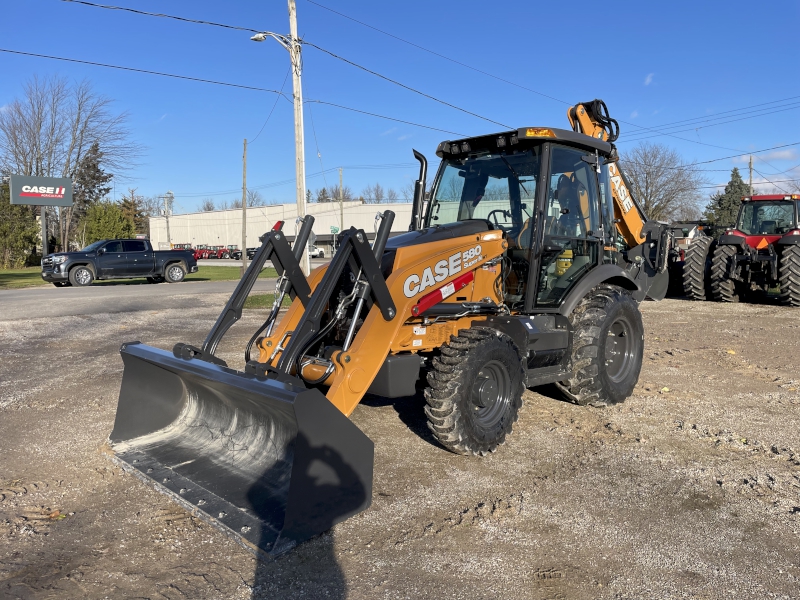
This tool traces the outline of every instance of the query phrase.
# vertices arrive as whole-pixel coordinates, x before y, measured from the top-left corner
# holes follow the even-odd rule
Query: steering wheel
[[[493,221],[496,227],[504,231],[508,228],[500,224],[498,217],[495,213],[500,213],[506,222],[512,221],[512,216],[510,211],[502,209],[494,209],[487,214],[487,220]]]

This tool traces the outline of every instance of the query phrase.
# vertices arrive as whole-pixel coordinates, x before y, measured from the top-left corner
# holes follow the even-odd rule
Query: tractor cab
[[[608,165],[603,165],[603,158],[612,151],[609,143],[571,131],[551,128],[523,128],[516,131],[441,143],[436,151],[442,162],[436,177],[423,223],[425,227],[463,226],[470,224],[488,229],[502,230],[508,242],[507,260],[501,265],[504,295],[512,310],[558,308],[586,272],[613,260],[608,250],[616,247]]]
[[[761,250],[784,236],[798,230],[798,205],[800,205],[800,195],[785,196],[781,195],[762,195],[744,198],[738,216],[735,230],[728,232],[733,235],[744,236],[747,246]]]

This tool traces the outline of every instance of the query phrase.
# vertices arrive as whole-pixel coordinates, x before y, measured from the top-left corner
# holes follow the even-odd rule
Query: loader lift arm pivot
[[[231,326],[241,318],[243,306],[267,260],[272,260],[273,264],[281,277],[279,281],[279,294],[291,293],[297,296],[304,307],[309,303],[310,288],[300,266],[298,254],[302,252],[310,235],[315,218],[309,215],[304,218],[292,251],[282,231],[283,222],[277,222],[277,228],[261,236],[261,245],[244,276],[239,282],[234,292],[206,338],[200,349],[186,344],[177,344],[173,351],[176,356],[186,358],[195,358],[226,366],[225,362],[214,355],[220,341]],[[273,319],[278,315],[272,314]]]

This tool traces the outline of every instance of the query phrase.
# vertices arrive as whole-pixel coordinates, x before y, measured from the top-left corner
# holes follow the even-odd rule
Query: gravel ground
[[[368,396],[351,418],[377,445],[372,507],[275,561],[263,562],[113,464],[102,450],[113,423],[122,372],[119,343],[135,339],[167,349],[178,341],[200,344],[227,296],[208,293],[193,308],[0,321],[0,598],[350,598],[576,599],[721,598],[800,598],[800,374],[797,369],[800,310],[768,305],[697,303],[672,300],[642,305],[647,334],[644,364],[636,393],[623,404],[605,409],[582,408],[563,402],[549,387],[527,392],[514,434],[498,452],[482,459],[452,455],[439,447],[426,429],[420,397],[391,402]],[[250,314],[228,334],[220,353],[236,366],[242,346],[262,315]]]

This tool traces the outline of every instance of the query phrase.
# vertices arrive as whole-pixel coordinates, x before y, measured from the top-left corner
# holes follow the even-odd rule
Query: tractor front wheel
[[[512,431],[513,423],[517,420],[525,385],[525,370],[519,350],[510,337],[490,328],[474,327],[459,331],[458,336],[451,336],[451,342],[442,346],[440,356],[434,358],[427,379],[429,385],[424,393],[427,404],[425,411],[430,429],[441,444],[454,453],[468,455],[484,455],[495,450]]]
[[[628,292],[617,286],[604,284],[597,287],[583,299],[570,316],[570,320],[573,327],[572,358],[572,373],[570,378],[557,384],[568,399],[580,405],[604,406],[621,402],[631,395],[638,379],[642,364],[644,341],[644,327],[638,305]]]
[[[712,260],[711,269],[711,290],[713,299],[717,301],[726,302],[739,302],[744,295],[745,290],[743,284],[729,277],[729,266],[732,259],[737,253],[736,247],[731,245],[720,245],[715,249]]]
[[[682,275],[683,293],[692,300],[703,301],[710,297],[709,281],[709,263],[708,256],[714,241],[712,237],[704,235],[700,235],[693,239],[685,253],[685,258]]]
[[[800,306],[800,246],[794,245],[784,247],[780,257],[779,268],[780,298],[783,305],[796,307]]]

